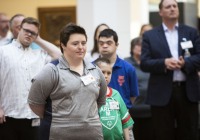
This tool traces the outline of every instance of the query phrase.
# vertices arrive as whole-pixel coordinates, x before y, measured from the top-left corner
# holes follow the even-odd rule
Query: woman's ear
[[[62,42],[61,45],[62,49],[64,47],[66,47]]]

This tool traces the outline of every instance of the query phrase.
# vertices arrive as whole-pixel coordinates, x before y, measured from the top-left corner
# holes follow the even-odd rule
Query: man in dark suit
[[[159,13],[162,18],[162,25],[144,33],[143,38],[142,46],[141,63],[141,69],[146,72],[150,72],[150,77],[148,87],[147,103],[151,105],[151,108],[157,140],[197,140],[198,136],[198,101],[200,98],[200,88],[198,85],[198,76],[197,71],[200,67],[200,42],[199,35],[197,30],[185,25],[178,24],[179,11],[178,6],[176,0],[161,0],[159,7]]]

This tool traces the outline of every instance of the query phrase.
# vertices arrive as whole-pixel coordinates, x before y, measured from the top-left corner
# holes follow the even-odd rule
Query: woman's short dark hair
[[[131,42],[130,53],[132,57],[133,55],[133,49],[134,49],[136,45],[141,45],[142,43],[142,38],[141,37],[137,37],[131,40]]]
[[[61,44],[66,45],[69,40],[69,39],[72,34],[77,34],[75,33],[82,34],[86,37],[86,41],[87,39],[87,37],[86,32],[84,28],[73,23],[70,23],[65,26],[63,28],[60,33],[60,47],[62,54],[63,52],[63,50]]]

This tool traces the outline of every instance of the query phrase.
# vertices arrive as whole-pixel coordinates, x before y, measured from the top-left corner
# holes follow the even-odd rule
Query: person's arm
[[[124,136],[125,140],[130,140],[129,136],[131,135],[129,135],[130,131],[128,130],[132,129],[133,123],[134,123],[129,113],[125,103],[121,96],[119,92],[113,89],[116,94],[115,96],[119,96],[117,98],[117,100],[119,104],[119,111],[121,119],[123,131]]]
[[[4,123],[6,120],[5,116],[4,111],[0,105],[0,124]],[[0,71],[2,71],[2,66],[3,68],[2,63],[2,59],[3,55],[2,54],[2,50],[0,50]],[[2,91],[1,89],[1,85],[0,87],[0,91]],[[0,93],[1,95],[1,92]]]
[[[45,105],[37,105],[29,104],[30,107],[33,112],[41,118],[43,118],[44,115]]]
[[[107,88],[107,84],[105,80],[105,78],[101,70],[97,67],[98,71],[99,71],[100,81],[100,87],[99,96],[97,100],[97,102],[98,108],[99,108],[106,103],[106,98]]]
[[[160,42],[162,41],[158,40],[157,35],[155,32],[146,32],[148,33],[144,33],[142,41],[141,61],[140,66],[141,70],[145,72],[155,73],[160,74],[165,74],[166,72],[166,68],[165,59],[167,58],[171,58],[166,54],[169,53],[165,50],[167,50],[164,46],[168,44],[163,44],[166,42]],[[152,36],[155,36],[153,39]]]
[[[129,133],[129,128],[125,128],[124,130],[123,128],[123,132],[125,140],[130,140]]]
[[[4,112],[2,108],[0,106],[0,124],[4,123],[5,121],[6,123],[6,120]]]
[[[49,98],[52,91],[57,85],[58,79],[58,75],[56,72],[56,68],[52,63],[48,63],[32,80],[32,82],[28,97],[28,100],[27,100],[31,110],[37,115],[41,118],[43,118],[45,110],[45,105],[48,104],[47,98]]]
[[[198,69],[199,71],[200,67],[200,38],[199,33],[196,29],[187,34],[190,34],[190,37],[186,40],[190,41],[188,40],[192,41],[193,47],[189,49],[190,55],[191,56],[186,57],[182,56],[184,57],[184,63],[183,70],[188,74],[192,73],[196,73]]]
[[[54,60],[60,57],[62,54],[59,48],[57,47],[53,44],[43,39],[42,39],[39,35],[35,41],[36,45],[37,44],[49,54],[52,58]]]

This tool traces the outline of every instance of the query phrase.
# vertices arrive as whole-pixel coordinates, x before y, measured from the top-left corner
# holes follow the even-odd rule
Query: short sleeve
[[[32,80],[32,84],[30,90],[28,98],[28,103],[31,104],[38,105],[47,103],[46,102],[46,100],[50,95],[55,88],[55,87],[58,83],[58,73],[56,69],[58,69],[53,64],[49,63],[43,68],[41,72],[36,75]]]

